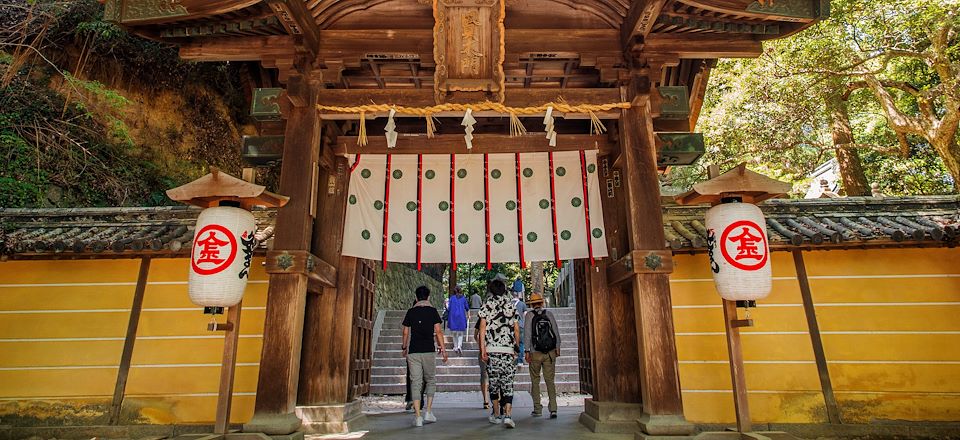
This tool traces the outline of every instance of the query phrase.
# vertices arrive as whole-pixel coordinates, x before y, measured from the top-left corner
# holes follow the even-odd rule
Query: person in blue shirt
[[[470,306],[468,298],[464,295],[459,285],[454,288],[454,294],[449,297],[447,313],[447,327],[451,332],[454,337],[454,350],[458,355],[462,355],[462,345],[468,324]]]

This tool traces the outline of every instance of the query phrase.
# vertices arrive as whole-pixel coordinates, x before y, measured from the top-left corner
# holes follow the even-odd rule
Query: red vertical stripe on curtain
[[[451,266],[455,269],[457,265],[456,250],[456,239],[457,241],[455,223],[455,182],[457,177],[456,172],[456,166],[455,155],[451,153],[450,158],[450,235],[451,257]]]
[[[521,179],[521,170],[520,153],[515,153],[516,188],[517,204],[518,239],[519,247],[519,257],[521,268],[526,268],[526,263],[524,253],[523,220],[522,222],[522,202]]]
[[[386,158],[385,185],[385,190],[384,203],[383,226],[382,255],[382,267],[385,271],[387,268],[387,264],[389,236],[389,215],[390,199],[391,167],[392,155],[387,153]]]
[[[556,207],[555,173],[555,169],[553,156],[553,152],[548,153],[550,173],[550,199],[552,223],[552,230],[554,250],[555,262],[558,268],[562,266],[559,253],[559,244]]]
[[[417,161],[417,212],[416,253],[416,262],[418,271],[422,270],[422,179],[423,175],[422,166],[422,154],[418,154]]]
[[[485,252],[486,258],[486,266],[487,270],[492,270],[491,253],[491,245],[490,241],[491,239],[490,222],[489,199],[489,155],[484,153],[484,203],[485,225],[485,244],[486,248]]]
[[[350,169],[350,173],[352,173],[358,166],[360,162],[361,158],[361,154],[357,154],[354,162],[351,166]]]

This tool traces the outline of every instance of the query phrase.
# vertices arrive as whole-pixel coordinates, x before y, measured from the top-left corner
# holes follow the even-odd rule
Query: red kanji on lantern
[[[237,241],[233,233],[223,226],[211,224],[201,229],[197,234],[193,246],[193,252],[191,264],[195,273],[202,275],[210,275],[218,273],[230,266],[237,254]]]
[[[720,245],[721,253],[730,264],[739,269],[751,271],[759,269],[764,266],[768,257],[768,252],[764,230],[758,226],[754,221],[742,220],[729,224],[721,235]],[[729,247],[734,247],[735,255],[731,255]],[[748,263],[742,260],[754,260]]]

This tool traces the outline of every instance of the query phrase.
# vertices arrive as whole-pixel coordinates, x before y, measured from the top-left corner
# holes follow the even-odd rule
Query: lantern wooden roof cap
[[[675,197],[676,202],[681,205],[705,204],[703,203],[718,204],[721,199],[728,197],[741,197],[743,202],[756,204],[765,200],[786,195],[792,188],[791,184],[773,179],[759,173],[746,169],[746,163],[742,163],[721,175],[706,181],[694,185],[692,190]]]
[[[173,200],[203,208],[218,206],[221,201],[232,201],[239,202],[241,207],[249,210],[254,207],[265,207],[276,208],[284,206],[290,198],[270,192],[263,186],[254,184],[221,172],[216,167],[211,167],[210,173],[184,185],[167,190],[166,194]]]

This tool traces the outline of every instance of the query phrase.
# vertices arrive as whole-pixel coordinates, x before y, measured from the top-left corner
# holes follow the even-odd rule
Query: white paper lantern
[[[189,297],[193,303],[206,307],[230,307],[236,305],[242,298],[247,283],[250,264],[257,243],[255,237],[256,227],[255,220],[251,212],[240,208],[220,206],[205,209],[198,218],[192,248],[189,279]]]
[[[705,221],[708,234],[708,244],[710,264],[717,290],[722,298],[733,301],[740,300],[757,300],[767,297],[771,291],[772,273],[769,252],[769,246],[765,220],[761,210],[753,204],[741,203],[726,203],[715,206],[707,212]]]

